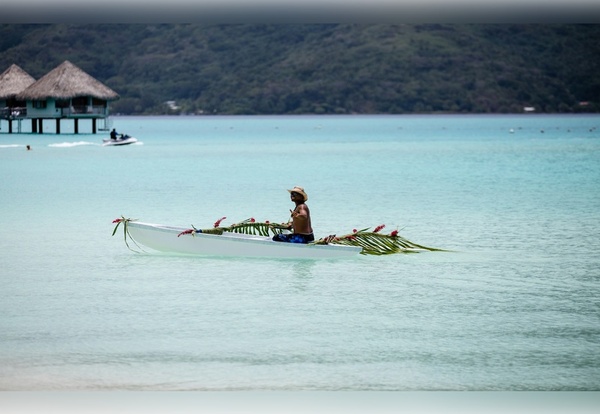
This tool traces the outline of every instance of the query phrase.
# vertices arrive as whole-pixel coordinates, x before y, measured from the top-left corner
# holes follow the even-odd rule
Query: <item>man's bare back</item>
[[[292,228],[294,233],[299,234],[308,235],[313,233],[312,224],[311,226],[310,210],[306,204],[297,202],[296,208],[294,210],[290,210],[292,219]],[[294,198],[292,195],[292,201]]]

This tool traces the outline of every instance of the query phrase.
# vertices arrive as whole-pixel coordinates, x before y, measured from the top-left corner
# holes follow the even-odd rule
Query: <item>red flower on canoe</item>
[[[253,223],[255,223],[255,219],[254,218],[250,218],[250,222]]]
[[[221,218],[214,223],[214,228],[215,228],[219,227],[222,221],[226,219],[226,217],[223,217]]]
[[[398,230],[395,230],[391,232],[390,235],[392,237],[397,237],[398,235]]]
[[[180,233],[179,233],[177,237],[180,237],[181,235],[190,234],[191,234],[196,230],[192,229],[187,229],[189,230],[185,230]]]
[[[123,220],[122,218],[118,218],[112,221],[113,224],[122,222]]]
[[[383,229],[384,227],[385,229],[385,224],[384,224],[377,226],[374,230],[374,231],[372,232],[377,233]]]

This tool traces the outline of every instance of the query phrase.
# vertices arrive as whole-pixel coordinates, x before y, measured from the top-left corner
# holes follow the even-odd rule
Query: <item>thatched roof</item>
[[[0,99],[6,99],[14,97],[35,82],[35,79],[17,65],[13,64],[5,71],[0,76]]]
[[[66,61],[31,85],[17,96],[21,99],[30,100],[41,100],[49,98],[64,99],[87,96],[107,100],[115,100],[119,98],[118,94],[70,62]]]

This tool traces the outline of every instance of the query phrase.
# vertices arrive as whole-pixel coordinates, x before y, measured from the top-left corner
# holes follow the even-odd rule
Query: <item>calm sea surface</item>
[[[600,391],[600,116],[507,116],[172,117],[114,117],[114,128],[137,137],[141,143],[124,147],[102,147],[108,133],[71,135],[72,125],[64,120],[60,136],[48,122],[44,134],[8,134],[6,121],[0,131],[0,390],[133,390],[410,391],[415,390]],[[316,261],[175,256],[157,253],[134,253],[126,248],[121,233],[112,238],[113,219],[123,216],[149,222],[206,228],[224,215],[228,224],[250,218],[286,222],[291,205],[286,189],[298,184],[306,188],[317,237],[383,224],[416,243],[448,249],[453,252]],[[92,129],[83,120],[79,131]]]

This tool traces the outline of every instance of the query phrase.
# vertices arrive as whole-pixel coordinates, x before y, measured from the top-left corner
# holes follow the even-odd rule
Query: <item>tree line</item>
[[[111,113],[134,114],[346,114],[457,113],[517,113],[530,106],[543,113],[598,112],[600,108],[600,25],[544,24],[397,24],[233,24],[219,25],[197,24],[56,24],[36,25],[0,24],[0,71],[15,63],[37,79],[67,59],[117,92],[122,97],[111,105]]]

